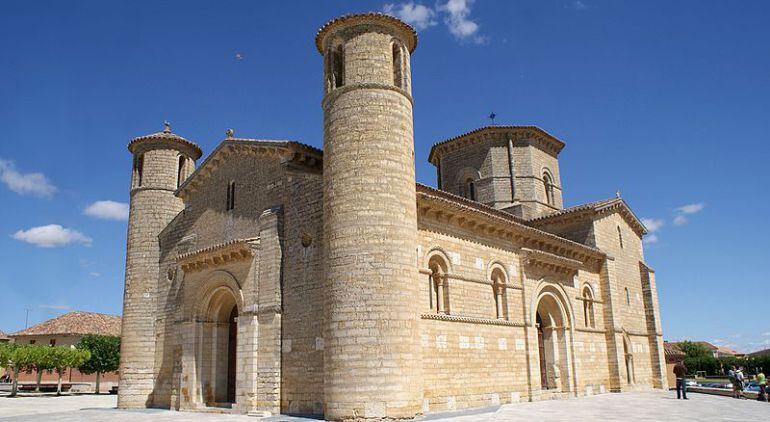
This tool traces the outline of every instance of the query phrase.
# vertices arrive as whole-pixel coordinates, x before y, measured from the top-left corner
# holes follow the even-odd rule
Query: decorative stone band
[[[490,280],[476,278],[464,276],[457,274],[448,273],[444,275],[447,279],[451,279],[474,283],[487,285],[491,286],[495,284]],[[523,290],[522,286],[511,284],[505,284],[506,289]],[[420,269],[419,272],[426,275],[431,275],[432,271],[429,269]]]
[[[355,84],[346,85],[334,89],[327,93],[322,102],[322,108],[326,109],[329,103],[331,102],[339,96],[347,92],[360,89],[376,89],[394,91],[404,95],[409,100],[413,107],[414,104],[413,97],[408,92],[394,85],[377,83],[353,83]]]
[[[575,330],[576,331],[591,333],[597,333],[606,334],[606,330],[593,328],[586,328],[576,327]]]
[[[662,336],[662,333],[654,332],[656,331],[648,332],[639,332],[629,331],[621,329],[615,329],[614,332],[618,334],[626,334],[630,336],[645,337]]]
[[[184,272],[195,272],[214,267],[228,263],[250,259],[254,256],[254,250],[253,245],[259,244],[259,238],[253,238],[249,239],[239,239],[212,246],[195,251],[181,254],[177,256],[177,261]]]
[[[588,298],[580,296],[576,296],[575,299],[579,301],[590,302],[588,303],[604,304],[604,301],[592,298]]]
[[[505,320],[470,317],[442,314],[426,313],[428,314],[421,314],[421,319],[446,321],[464,323],[488,325],[510,326],[515,327],[520,327],[529,326],[529,324]]]
[[[254,304],[249,306],[244,307],[244,310],[239,315],[269,315],[282,314],[282,306],[274,304],[264,305]]]
[[[543,251],[526,248],[521,248],[521,250],[525,256],[525,263],[530,265],[547,269],[558,273],[573,274],[577,272],[584,264],[580,261]]]

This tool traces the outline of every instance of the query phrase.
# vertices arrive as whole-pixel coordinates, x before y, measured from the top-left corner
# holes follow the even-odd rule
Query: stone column
[[[659,314],[659,306],[655,278],[655,272],[644,264],[640,262],[640,267],[647,327],[652,372],[653,386],[657,388],[668,389],[664,351],[662,332]]]
[[[602,299],[604,303],[603,310],[603,314],[606,333],[607,353],[609,373],[609,385],[610,391],[617,392],[621,391],[623,384],[621,380],[621,374],[624,370],[625,360],[621,327],[620,315],[618,310],[618,306],[621,302],[620,294],[617,290],[617,273],[614,258],[608,256],[605,260],[601,268],[600,279],[602,295]]]

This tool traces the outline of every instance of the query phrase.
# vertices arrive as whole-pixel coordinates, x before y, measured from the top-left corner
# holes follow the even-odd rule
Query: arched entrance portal
[[[235,297],[230,289],[226,287],[220,287],[210,294],[204,312],[201,316],[198,348],[200,367],[200,387],[205,405],[215,407],[231,407],[236,401],[236,368],[237,346],[237,326],[238,308]]]
[[[537,330],[537,334],[541,390],[554,390],[560,392],[570,392],[570,361],[569,357],[570,349],[569,345],[568,320],[565,311],[558,298],[552,293],[545,293],[540,295],[537,305],[535,319]]]

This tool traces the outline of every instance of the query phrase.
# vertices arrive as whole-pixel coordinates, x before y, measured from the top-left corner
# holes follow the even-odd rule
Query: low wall
[[[690,392],[707,394],[724,396],[729,397],[733,397],[733,392],[731,389],[727,389],[704,387],[687,387],[687,391]],[[758,395],[758,392],[744,391],[743,393],[744,397],[751,399],[756,399]]]

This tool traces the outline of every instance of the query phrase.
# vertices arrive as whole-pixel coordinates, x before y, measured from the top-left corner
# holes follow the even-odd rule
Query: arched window
[[[595,324],[593,304],[594,301],[592,292],[588,286],[585,286],[582,295],[583,301],[584,319],[586,327],[595,328]]]
[[[234,209],[235,199],[235,181],[230,181],[228,185],[227,193],[227,197],[226,210],[232,210]]]
[[[134,156],[133,168],[134,172],[135,187],[140,187],[143,183],[143,153],[138,155]]]
[[[404,89],[403,59],[402,49],[400,44],[394,41],[392,44],[393,70],[394,86]]]
[[[543,172],[543,180],[544,188],[546,203],[550,205],[554,205],[554,199],[553,184],[551,176],[547,172]]]
[[[178,169],[177,176],[178,174],[177,183],[177,189],[183,183],[185,176],[185,168],[186,158],[183,154],[179,156],[178,165]]]
[[[476,188],[474,179],[470,178],[468,178],[464,183],[464,194],[463,196],[467,199],[471,200],[476,201]]]
[[[446,261],[439,255],[433,255],[429,261],[429,268],[431,272],[429,279],[429,296],[431,304],[431,309],[435,309],[438,314],[448,314],[449,304],[449,299],[447,271],[448,267]]]
[[[492,286],[496,309],[496,319],[507,319],[506,286],[507,282],[506,281],[507,277],[502,269],[497,267],[492,270],[491,276]]]
[[[332,67],[332,88],[336,88],[344,86],[344,50],[342,45],[338,45],[332,52],[331,69]]]
[[[624,247],[622,232],[620,226],[617,226],[617,230],[619,243],[621,249],[625,248]]]

